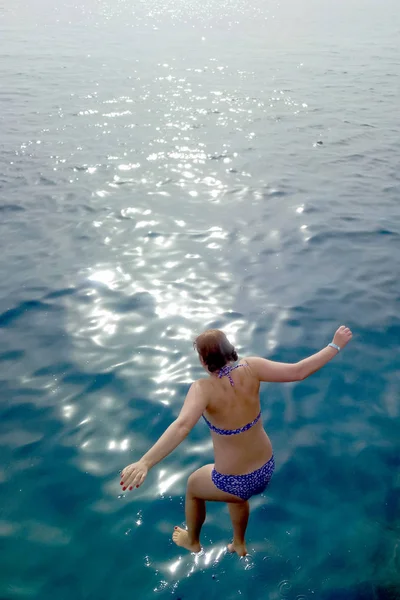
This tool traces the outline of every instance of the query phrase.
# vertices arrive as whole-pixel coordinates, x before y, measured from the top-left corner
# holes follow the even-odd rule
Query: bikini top
[[[259,420],[261,416],[261,410],[256,418],[251,422],[240,428],[232,430],[225,429],[221,429],[211,424],[207,419],[204,414],[202,415],[206,423],[211,430],[220,435],[235,435],[246,431],[252,428]],[[221,368],[218,373],[218,378],[222,378],[224,376],[228,376],[231,386],[234,386],[234,382],[230,374],[234,369],[247,365],[239,364],[235,366],[231,366],[227,365]]]

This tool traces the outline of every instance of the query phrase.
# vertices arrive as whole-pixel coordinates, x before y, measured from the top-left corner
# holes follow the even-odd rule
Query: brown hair
[[[217,329],[208,329],[197,337],[194,342],[194,346],[210,372],[212,373],[219,370],[229,362],[238,360],[238,356],[234,346],[230,343],[225,334],[225,333]]]

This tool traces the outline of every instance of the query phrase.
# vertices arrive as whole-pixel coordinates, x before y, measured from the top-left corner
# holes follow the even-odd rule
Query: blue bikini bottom
[[[274,455],[271,459],[260,468],[250,473],[242,475],[228,475],[222,474],[213,469],[211,476],[214,485],[220,490],[237,496],[243,500],[248,500],[251,496],[262,493],[267,487],[274,472],[275,466]]]

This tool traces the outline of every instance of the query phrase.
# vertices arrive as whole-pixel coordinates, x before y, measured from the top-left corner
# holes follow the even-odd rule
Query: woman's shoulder
[[[253,362],[255,357],[242,357],[239,361],[238,365],[242,366],[242,365],[248,368],[252,375],[254,375],[252,367],[253,366]]]
[[[206,376],[200,378],[196,380],[192,383],[192,386],[195,386],[196,389],[200,391],[209,389],[211,382],[211,378]]]
[[[191,388],[195,391],[199,398],[206,401],[208,405],[210,400],[213,396],[213,389],[211,379],[208,377],[204,377],[196,380],[191,384]]]
[[[194,380],[191,384],[190,388],[191,387],[196,390],[199,391],[203,390],[208,388],[209,382],[210,377],[199,377],[201,378]]]

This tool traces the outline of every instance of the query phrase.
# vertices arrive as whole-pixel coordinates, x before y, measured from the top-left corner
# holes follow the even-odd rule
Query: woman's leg
[[[202,526],[205,520],[206,515],[205,500],[194,497],[189,491],[188,489],[186,494],[185,507],[185,514],[187,527],[187,531],[176,526],[172,538],[177,545],[183,547],[192,552],[199,552],[201,548],[199,539]]]
[[[244,501],[240,503],[229,503],[228,506],[233,528],[233,542],[227,546],[230,552],[235,552],[241,556],[245,556],[247,553],[245,542],[245,534],[249,517],[249,501]]]
[[[185,507],[185,514],[188,534],[188,538],[191,544],[194,544],[198,549],[194,551],[200,551],[200,543],[199,541],[201,529],[206,517],[206,511],[205,500],[193,496],[188,490],[186,494]]]
[[[247,509],[246,526],[248,518],[248,502],[245,502],[238,497],[218,489],[212,481],[211,476],[213,465],[211,464],[203,467],[194,472],[188,479],[185,510],[186,516],[187,531],[176,526],[172,538],[177,545],[185,548],[193,552],[200,552],[200,531],[205,519],[206,512],[205,505],[206,500],[213,501],[226,502],[230,505],[247,505]],[[246,527],[239,529],[239,523],[240,519],[238,514],[235,513],[235,522],[237,522],[237,535],[234,535],[234,542],[236,538],[241,550],[244,546],[244,532]],[[236,551],[236,546],[230,551]],[[243,536],[239,535],[243,529]],[[231,517],[233,523],[232,512]]]

